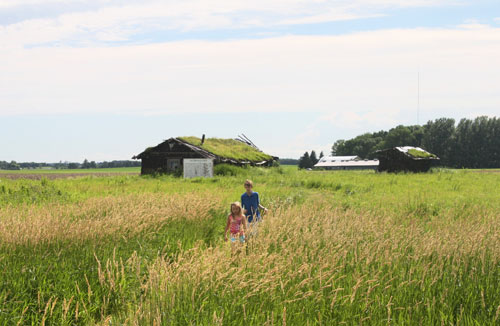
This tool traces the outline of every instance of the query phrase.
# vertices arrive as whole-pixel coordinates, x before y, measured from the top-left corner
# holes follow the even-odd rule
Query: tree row
[[[332,145],[332,155],[340,156],[349,155],[356,155],[364,159],[371,159],[375,157],[375,151],[398,146],[413,146],[420,147],[438,156],[441,165],[456,168],[500,168],[500,119],[493,117],[482,116],[474,119],[462,119],[456,124],[454,119],[442,118],[431,121],[422,126],[417,125],[407,126],[400,125],[389,130],[363,134],[348,140],[339,139]]]

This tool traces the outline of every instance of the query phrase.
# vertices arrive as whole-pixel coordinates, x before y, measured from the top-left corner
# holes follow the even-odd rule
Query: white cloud
[[[303,155],[305,151],[315,150],[318,156],[322,150],[326,156],[330,154],[332,143],[330,143],[331,139],[325,136],[324,131],[318,125],[318,120],[303,127],[299,133],[291,133],[289,138],[286,141],[279,144],[274,144],[269,138],[273,137],[263,138],[259,137],[254,140],[261,144],[262,144],[264,152],[273,153],[273,155],[277,155],[282,158],[298,158]]]
[[[195,8],[195,6],[224,8],[226,12],[245,9],[261,9],[263,4],[267,4],[266,10],[283,11],[295,11],[294,7],[310,8],[330,6],[340,6],[397,7],[412,7],[431,6],[454,5],[463,3],[465,1],[449,0],[407,0],[403,1],[397,0],[303,0],[257,0],[250,2],[242,0],[223,0],[215,2],[207,0],[162,1],[154,0],[0,0],[0,8],[12,8],[30,5],[35,5],[39,7],[56,3],[85,4],[89,5],[97,3],[103,6],[120,5],[131,5],[156,3],[177,4],[183,3]]]
[[[388,108],[383,110],[383,114],[381,114],[379,110],[371,110],[363,112],[345,111],[341,110],[334,112],[327,113],[320,117],[320,121],[326,121],[336,128],[351,129],[359,129],[360,125],[367,127],[368,124],[373,129],[381,129],[389,125],[394,126],[398,124],[400,109],[394,108]]]
[[[67,11],[54,17],[22,20],[16,23],[0,26],[0,38],[3,42],[1,46],[28,46],[52,42],[79,46],[95,42],[114,40],[126,40],[137,34],[163,30],[190,31],[248,28],[295,24],[304,24],[365,18],[383,15],[385,10],[392,8],[445,5],[456,4],[456,1],[446,0],[435,1],[409,0],[403,2],[394,0],[326,0],[316,1],[294,0],[255,0],[251,1],[243,0],[220,1],[198,0],[170,1],[110,1],[100,0],[96,1],[76,1],[64,2],[68,7]],[[23,17],[24,6],[36,6],[38,12],[44,12],[43,7],[53,5],[63,0],[29,0],[13,1],[0,1],[0,9],[20,10],[16,16]]]
[[[229,112],[233,111],[284,112],[304,112],[310,110],[322,113],[324,120],[344,126],[355,125],[362,121],[376,125],[389,121],[414,120],[417,95],[417,65],[421,72],[421,123],[430,115],[462,112],[464,116],[474,110],[492,114],[500,108],[500,28],[489,27],[480,29],[425,29],[376,31],[339,36],[293,36],[254,40],[209,42],[205,41],[187,41],[137,46],[107,47],[10,49],[0,52],[0,61],[9,64],[0,66],[0,115],[91,112],[167,114],[174,112]]]
[[[54,1],[40,0],[1,0],[0,3],[0,9],[5,8],[9,8],[27,5],[41,5],[51,3],[55,2]],[[63,0],[58,1],[62,3]]]
[[[330,10],[330,12],[309,16],[297,18],[285,19],[277,23],[280,25],[294,25],[307,24],[328,22],[337,21],[353,20],[358,19],[380,17],[384,15],[380,14],[350,14],[346,12],[340,12],[337,10]]]
[[[458,28],[467,29],[481,29],[486,28],[486,29],[490,27],[488,24],[484,24],[480,23],[477,19],[466,19],[463,24],[461,24],[457,26]]]

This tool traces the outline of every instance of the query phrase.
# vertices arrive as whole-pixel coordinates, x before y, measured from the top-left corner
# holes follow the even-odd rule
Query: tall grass
[[[146,325],[197,324],[249,325],[276,324],[303,325],[357,324],[376,325],[396,324],[495,325],[500,323],[500,199],[494,190],[500,188],[500,175],[460,171],[441,170],[428,174],[376,174],[372,172],[306,172],[284,167],[280,169],[237,169],[234,174],[207,179],[182,180],[171,177],[154,178],[133,176],[95,177],[49,180],[0,180],[0,325]],[[240,198],[245,178],[252,178],[265,206],[272,208],[256,236],[249,242],[243,254],[233,257],[222,236],[229,203]]]
[[[134,303],[134,297],[140,294],[141,284],[149,261],[159,256],[173,260],[180,251],[191,248],[199,240],[209,246],[215,245],[217,230],[223,227],[218,221],[223,212],[210,196],[167,196],[155,194],[133,196],[93,198],[78,206],[72,205],[7,207],[0,212],[0,259],[3,268],[0,272],[1,287],[0,292],[0,324],[51,324],[55,325],[88,324],[101,319]],[[105,283],[106,279],[114,283]]]
[[[443,214],[439,220],[428,222],[413,217],[408,224],[393,216],[381,216],[344,211],[321,200],[301,206],[277,210],[265,220],[256,239],[249,243],[247,253],[232,258],[227,246],[207,247],[202,245],[182,253],[174,263],[159,257],[151,267],[139,309],[129,310],[129,315],[108,324],[191,324],[258,325],[287,324],[296,325],[319,324],[329,325],[336,324],[399,325],[467,324],[496,325],[499,321],[500,297],[498,290],[500,283],[500,222],[497,215],[475,216],[457,221],[455,216]]]

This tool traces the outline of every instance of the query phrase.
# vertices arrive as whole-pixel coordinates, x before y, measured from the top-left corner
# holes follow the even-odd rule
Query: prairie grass
[[[133,325],[156,324],[207,324],[250,325],[281,324],[301,325],[314,324],[401,324],[468,324],[495,325],[498,321],[500,274],[500,223],[497,215],[479,216],[457,221],[454,216],[442,215],[440,219],[429,223],[412,217],[408,224],[393,216],[365,214],[342,210],[325,202],[320,201],[286,209],[277,208],[261,225],[258,238],[249,243],[247,253],[232,258],[226,246],[210,247],[198,246],[181,254],[174,263],[159,257],[151,267],[139,308],[117,322]]]
[[[92,176],[68,179],[16,180],[0,179],[0,325],[275,325],[329,325],[333,324],[398,325],[496,325],[500,323],[500,229],[500,174],[441,169],[429,174],[379,174],[371,172],[307,172],[285,167],[269,169],[236,169],[228,176],[186,180],[169,177],[156,178],[132,176],[97,177]],[[245,178],[252,178],[264,204],[272,210],[260,227],[258,236],[250,240],[242,254],[232,257],[229,244],[223,242],[222,234],[229,203],[239,199]]]
[[[161,228],[164,223],[178,220],[189,221],[193,220],[199,223],[204,223],[216,209],[213,194],[207,194],[194,196],[188,194],[183,196],[175,195],[166,196],[161,194],[143,194],[112,197],[92,198],[86,201],[84,205],[54,205],[19,209],[19,207],[7,207],[0,212],[0,237],[4,245],[28,244],[33,246],[50,243],[57,241],[67,241],[78,242],[112,237],[116,235],[123,235],[134,236],[155,228]]]

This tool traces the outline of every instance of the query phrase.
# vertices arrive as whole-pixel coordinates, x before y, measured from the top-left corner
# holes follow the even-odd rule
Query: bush
[[[223,176],[236,176],[245,174],[245,170],[247,170],[247,168],[235,166],[234,165],[226,164],[222,163],[224,164],[218,164],[214,166],[214,175]]]

